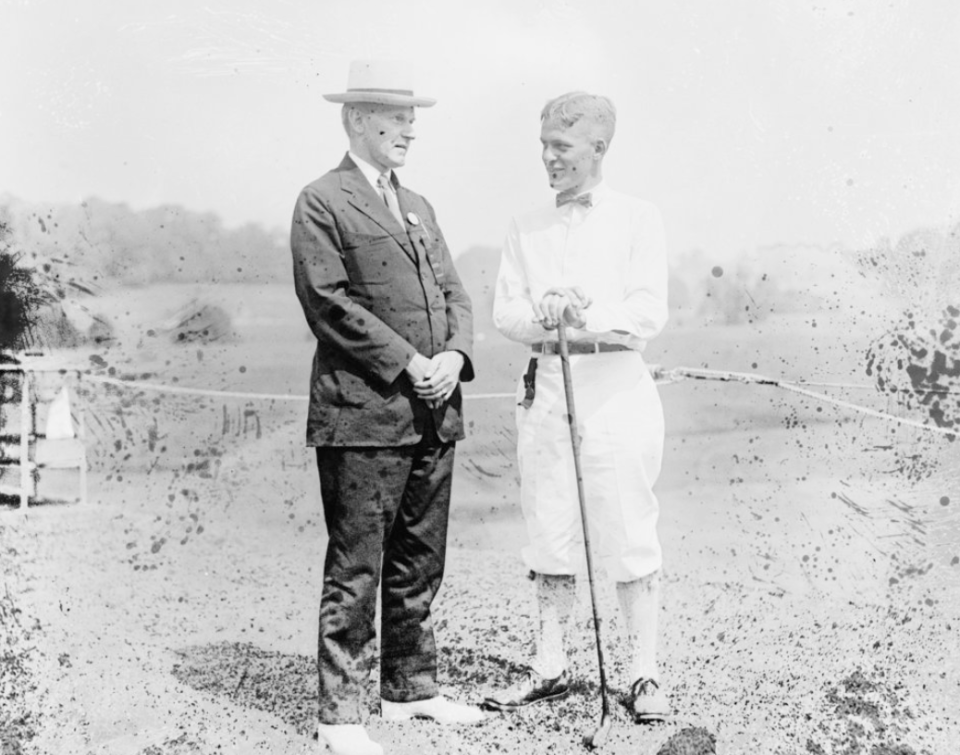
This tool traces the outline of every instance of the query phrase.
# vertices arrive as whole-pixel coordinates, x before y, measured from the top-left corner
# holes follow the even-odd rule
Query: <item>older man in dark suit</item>
[[[461,381],[473,379],[471,304],[457,275],[431,205],[424,198],[400,185],[393,170],[403,165],[414,133],[415,108],[433,106],[434,100],[414,96],[408,70],[402,64],[367,61],[351,64],[347,93],[324,95],[328,101],[343,103],[342,118],[351,148],[338,167],[302,189],[294,212],[291,241],[297,294],[318,343],[312,369],[307,441],[316,451],[328,538],[321,603],[318,652],[321,742],[340,755],[383,752],[362,727],[362,688],[374,661],[376,597],[382,576],[380,670],[381,715],[389,722],[423,716],[444,723],[476,723],[484,717],[480,710],[439,696],[431,606],[443,575],[455,442],[463,437]]]

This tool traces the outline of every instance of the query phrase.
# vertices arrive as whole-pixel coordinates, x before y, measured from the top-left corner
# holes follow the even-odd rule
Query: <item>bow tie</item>
[[[556,199],[556,205],[558,208],[566,204],[571,203],[579,204],[586,208],[592,207],[592,197],[590,192],[578,195],[573,195],[572,193],[562,192],[557,194]]]

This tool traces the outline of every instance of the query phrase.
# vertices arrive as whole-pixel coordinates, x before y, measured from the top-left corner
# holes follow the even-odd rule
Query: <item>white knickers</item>
[[[570,361],[578,426],[581,437],[581,460],[591,545],[606,573],[616,581],[629,582],[657,571],[661,565],[661,548],[656,530],[659,506],[652,489],[660,471],[664,441],[664,420],[658,391],[639,351],[571,355]],[[521,479],[521,504],[530,543],[521,551],[526,565],[535,572],[546,574],[576,574],[584,560],[581,520],[560,356],[542,356],[538,359],[535,400],[529,409],[517,406],[518,456]],[[522,381],[518,389],[518,403],[524,396]]]

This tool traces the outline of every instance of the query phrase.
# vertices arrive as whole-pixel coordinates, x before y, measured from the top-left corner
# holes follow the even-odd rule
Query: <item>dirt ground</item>
[[[661,637],[661,673],[675,713],[667,724],[643,727],[630,723],[618,700],[627,688],[613,586],[601,579],[600,596],[616,722],[604,752],[770,754],[948,755],[960,751],[960,505],[955,444],[762,389],[687,381],[661,387],[668,418],[667,462],[659,485],[665,558]],[[316,752],[316,622],[325,538],[314,466],[303,446],[303,402],[197,398],[90,383],[90,502],[0,510],[0,557],[3,563],[0,624],[4,633],[2,752],[77,755]],[[475,702],[510,678],[531,657],[535,607],[518,551],[525,539],[517,504],[510,400],[483,398],[467,402],[472,435],[458,449],[447,573],[435,613],[443,690],[456,699]],[[476,728],[446,728],[427,722],[383,724],[376,713],[376,680],[371,678],[368,727],[391,753],[578,753],[599,719],[600,702],[587,596],[583,584],[573,652],[574,694],[556,704],[510,715],[492,715]],[[105,354],[93,374],[151,381],[176,373],[179,384],[301,394],[302,365],[292,377],[267,344],[252,358],[249,342],[193,351],[142,348],[133,355]],[[912,448],[931,463],[923,475],[902,473]],[[306,359],[310,345],[299,340],[283,347]],[[481,383],[473,393],[502,387]]]

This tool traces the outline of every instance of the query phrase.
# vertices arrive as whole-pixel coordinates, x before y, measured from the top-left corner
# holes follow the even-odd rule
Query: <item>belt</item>
[[[585,354],[602,353],[624,351],[629,351],[630,347],[620,344],[598,342],[572,341],[568,343],[568,353],[573,354]],[[532,351],[537,354],[556,355],[560,353],[559,348],[559,343],[554,341],[540,342],[532,344]]]

